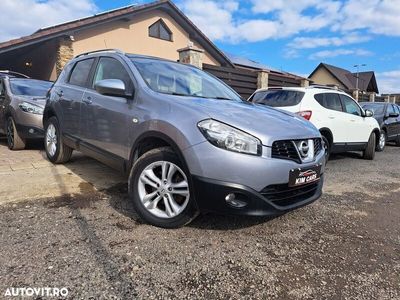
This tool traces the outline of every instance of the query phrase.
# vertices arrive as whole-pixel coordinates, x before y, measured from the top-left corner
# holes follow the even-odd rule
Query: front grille
[[[295,144],[291,141],[275,141],[272,145],[272,158],[274,158],[292,160],[296,162],[301,163],[301,161],[296,148]]]
[[[315,182],[306,185],[295,187],[290,187],[286,184],[271,185],[264,188],[261,193],[265,198],[271,201],[275,204],[282,207],[288,206],[307,199],[313,196],[316,192],[318,188],[319,182]]]
[[[314,139],[314,155],[316,156],[323,150],[322,139],[318,138],[316,139]]]
[[[294,142],[297,140],[283,140],[281,141],[277,141],[273,142],[272,147],[272,158],[291,160],[296,162],[301,164],[301,160],[298,153]],[[316,156],[321,152],[323,148],[322,144],[322,140],[319,138],[315,138],[314,141],[314,156]]]

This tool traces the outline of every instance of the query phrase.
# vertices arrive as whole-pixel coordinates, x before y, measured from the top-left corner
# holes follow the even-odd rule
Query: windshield
[[[304,95],[304,92],[295,91],[281,90],[269,90],[265,91],[262,91],[254,94],[250,101],[254,103],[261,104],[273,107],[281,107],[294,106],[300,103]]]
[[[384,105],[364,104],[366,105],[362,105],[362,107],[365,111],[367,109],[373,111],[374,113],[374,115],[383,115],[384,113]]]
[[[10,85],[12,94],[20,96],[45,97],[48,91],[51,87],[52,86],[52,82],[36,80],[28,79],[11,79],[10,81]]]
[[[240,96],[230,88],[209,74],[194,67],[177,63],[153,59],[143,58],[133,58],[132,61],[135,65],[144,80],[151,89],[156,92],[180,96],[190,96],[206,98],[241,101]]]

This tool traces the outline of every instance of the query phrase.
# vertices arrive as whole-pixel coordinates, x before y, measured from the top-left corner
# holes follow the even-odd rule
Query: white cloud
[[[294,49],[309,49],[322,47],[335,46],[342,46],[352,44],[356,44],[366,42],[372,39],[371,37],[366,35],[352,34],[347,34],[347,35],[340,37],[296,37],[292,42],[287,45]]]
[[[316,52],[310,55],[309,58],[314,60],[318,60],[340,56],[347,56],[351,55],[358,56],[368,56],[373,55],[373,53],[367,50],[361,49],[352,49],[338,48],[340,49],[329,50],[325,50]]]
[[[395,93],[400,93],[400,68],[399,70],[395,70],[384,72],[379,72],[375,74],[377,79],[378,84],[380,93],[386,94]]]
[[[40,0],[2,0],[0,7],[1,14],[0,41],[4,41],[30,34],[40,28],[57,24],[67,21],[87,16],[96,12],[97,8],[92,0],[76,0],[72,1],[68,0],[50,0],[46,1]]]
[[[281,38],[290,36],[303,31],[314,31],[326,27],[338,18],[337,13],[340,6],[337,2],[330,1],[321,3],[317,0],[299,0],[304,5],[287,5],[286,1],[267,1],[271,5],[264,6],[264,1],[254,1],[253,12],[263,13],[273,11],[278,12],[273,16],[264,17],[261,15],[246,19],[236,18],[236,14],[240,9],[238,1],[223,1],[207,0],[203,1],[189,0],[181,0],[178,4],[191,20],[213,40],[220,40],[233,43],[237,43],[242,41],[251,42],[255,42],[275,38]],[[304,9],[311,5],[319,12],[315,16],[303,15],[300,6]]]
[[[337,24],[335,24],[334,29],[345,31],[360,29],[366,29],[371,33],[388,35],[391,36],[400,36],[400,0],[348,0],[341,11],[343,21]]]

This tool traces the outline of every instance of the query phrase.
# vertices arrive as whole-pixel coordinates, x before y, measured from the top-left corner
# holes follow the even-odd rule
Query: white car
[[[303,117],[313,123],[320,131],[323,139],[327,157],[328,160],[330,153],[337,153],[349,151],[363,151],[363,158],[371,160],[374,159],[377,143],[379,143],[380,131],[378,122],[373,118],[373,112],[368,110],[364,111],[358,103],[346,93],[334,88],[317,86],[311,86],[309,87],[289,87],[262,89],[256,91],[249,99],[250,102],[273,107],[291,112]]]

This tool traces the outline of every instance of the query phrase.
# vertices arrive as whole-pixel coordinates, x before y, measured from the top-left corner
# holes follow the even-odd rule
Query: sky
[[[275,69],[287,71],[303,76],[308,76],[321,61],[350,70],[356,71],[355,64],[366,64],[359,71],[375,71],[381,93],[400,93],[400,0],[227,0],[223,1],[211,0],[174,0],[175,4],[223,51],[257,61]],[[0,20],[0,42],[30,34],[40,28],[83,17],[107,10],[129,5],[150,2],[145,0],[23,0],[2,0],[2,16]]]

